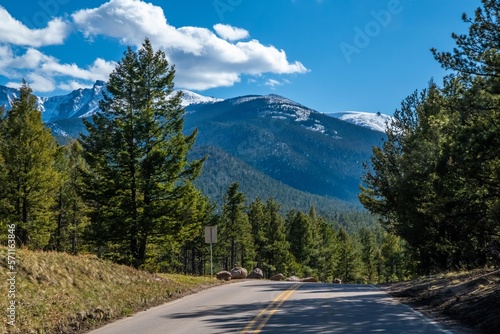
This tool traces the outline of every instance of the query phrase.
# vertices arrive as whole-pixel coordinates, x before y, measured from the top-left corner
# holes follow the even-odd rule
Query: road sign
[[[212,245],[213,243],[217,243],[217,226],[206,226],[205,229],[205,243],[209,243],[210,245],[210,258],[211,266],[210,273],[211,271],[211,276],[213,276],[213,266],[212,249]]]
[[[217,243],[217,226],[206,226],[205,229],[205,243]]]

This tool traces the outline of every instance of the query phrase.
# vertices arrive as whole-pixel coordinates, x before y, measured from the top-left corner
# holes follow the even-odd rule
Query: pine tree
[[[249,264],[253,264],[253,260],[254,254],[252,242],[251,228],[248,217],[244,211],[246,200],[244,194],[240,192],[238,183],[232,183],[229,187],[224,198],[224,202],[222,212],[222,220],[221,237],[227,244],[226,254],[228,255],[225,265],[226,269],[230,269],[237,265],[245,266]]]
[[[2,193],[0,213],[1,220],[9,224],[15,224],[17,241],[20,246],[26,245],[35,248],[43,248],[48,244],[49,239],[55,228],[52,207],[59,176],[54,168],[57,145],[48,128],[42,123],[41,114],[36,103],[36,99],[27,83],[23,81],[19,97],[13,101],[11,109],[7,111],[5,117],[0,117],[0,154],[3,158],[1,168],[4,179],[2,183]]]
[[[81,190],[83,186],[82,172],[87,168],[83,156],[83,150],[78,141],[72,141],[65,146],[59,148],[56,160],[56,168],[60,175],[58,188],[56,194],[56,200],[54,209],[57,225],[56,230],[52,237],[50,248],[60,251],[68,251],[74,254],[78,253],[84,246],[83,236],[88,223],[87,210],[86,206],[81,195]]]
[[[382,148],[375,148],[372,159],[373,170],[368,168],[364,178],[365,184],[360,199],[364,206],[374,213],[382,215],[385,227],[400,236],[407,242],[422,273],[452,269],[463,266],[469,267],[482,266],[490,262],[498,262],[494,254],[499,243],[500,225],[498,218],[500,211],[500,106],[497,101],[500,91],[499,77],[500,59],[498,55],[499,1],[483,0],[483,7],[477,10],[474,18],[463,17],[464,21],[470,24],[469,33],[465,35],[452,34],[457,46],[452,53],[439,53],[433,48],[434,55],[444,68],[455,71],[445,79],[443,89],[432,83],[422,95],[413,94],[404,101],[401,109],[395,113],[395,120],[387,131],[388,139]]]
[[[342,282],[351,283],[356,283],[360,281],[361,277],[361,260],[360,255],[357,248],[354,240],[344,229],[340,229],[338,233],[339,247],[340,247],[339,256],[339,261],[336,270],[336,277],[340,278]]]
[[[248,215],[248,219],[251,226],[254,247],[255,249],[255,258],[256,266],[263,269],[264,259],[266,258],[266,254],[265,249],[269,242],[267,237],[266,231],[268,228],[268,221],[266,218],[266,207],[260,198],[256,198],[249,206]]]
[[[316,267],[318,274],[318,280],[325,281],[331,282],[335,277],[335,268],[337,268],[339,260],[340,244],[335,230],[331,224],[320,217],[316,218],[320,238],[317,250],[318,258]]]
[[[377,250],[374,236],[373,232],[366,228],[362,228],[358,233],[359,237],[359,241],[361,246],[361,259],[363,263],[363,271],[362,276],[365,277],[368,283],[373,284],[378,282],[377,271],[377,265],[376,260]]]
[[[180,247],[179,254],[182,259],[183,267],[182,272],[186,274],[203,274],[205,256],[207,256],[204,234],[204,226],[208,226],[212,220],[212,214],[214,207],[204,195],[198,190],[192,186],[189,196],[185,196],[184,200],[180,203],[179,208],[181,212],[181,216],[174,229],[175,238]]]
[[[290,244],[290,249],[297,262],[303,266],[308,266],[311,259],[311,255],[314,248],[314,243],[312,227],[309,217],[305,214],[301,212],[296,212],[288,217],[292,220],[287,223],[289,227],[287,238]]]
[[[453,34],[456,45],[452,52],[442,52],[432,49],[433,54],[443,68],[455,71],[446,80],[444,90],[450,100],[449,104],[455,113],[456,120],[451,134],[449,152],[453,164],[454,174],[454,192],[460,196],[456,196],[453,216],[461,232],[456,241],[458,252],[456,257],[465,263],[482,266],[489,262],[499,262],[495,252],[500,243],[500,158],[500,80],[500,3],[495,0],[482,0],[482,7],[476,10],[473,18],[464,14],[462,18],[469,26],[468,34],[459,35]]]
[[[119,261],[139,266],[146,260],[148,238],[167,235],[171,230],[171,224],[179,214],[176,205],[190,189],[189,185],[201,172],[202,161],[187,161],[187,154],[195,142],[196,131],[186,137],[183,133],[184,110],[181,104],[181,92],[173,93],[175,70],[170,66],[163,51],[154,52],[150,41],[146,39],[141,48],[136,52],[129,48],[110,76],[107,86],[108,93],[100,104],[101,112],[92,117],[92,121],[84,121],[89,134],[82,137],[81,142],[85,152],[85,159],[90,168],[86,176],[86,197],[91,209],[92,234],[97,248]]]
[[[383,267],[381,271],[383,278],[383,282],[390,282],[401,281],[407,279],[406,272],[408,265],[405,260],[406,256],[401,239],[397,236],[390,233],[385,234],[383,243],[382,243],[380,251],[383,263]]]
[[[292,266],[292,257],[290,251],[290,246],[287,240],[285,221],[280,212],[280,206],[273,198],[269,198],[266,204],[266,214],[267,218],[266,223],[266,235],[267,243],[265,247],[264,271],[267,275],[269,277],[274,274],[279,273],[287,274]]]

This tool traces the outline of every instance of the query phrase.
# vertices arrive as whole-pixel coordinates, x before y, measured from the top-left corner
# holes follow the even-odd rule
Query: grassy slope
[[[45,252],[35,252],[17,249],[16,256],[18,262],[16,280],[16,329],[6,324],[7,320],[6,310],[9,302],[7,284],[2,283],[0,293],[0,309],[3,310],[0,333],[76,333],[125,316],[146,308],[154,306],[212,285],[221,284],[212,278],[204,277],[188,277],[180,275],[154,275],[99,259],[95,256],[88,255],[74,256],[65,253]],[[6,247],[0,247],[2,270],[0,276],[1,282],[6,282],[8,271],[6,267]]]
[[[473,333],[497,333],[500,326],[500,269],[487,269],[465,272],[451,273],[426,277],[417,280],[386,285],[382,288],[394,296],[424,312],[439,317],[444,316],[441,320],[465,325],[471,328]]]

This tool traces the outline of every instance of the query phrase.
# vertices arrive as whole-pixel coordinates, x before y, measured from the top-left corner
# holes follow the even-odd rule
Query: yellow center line
[[[301,283],[292,285],[289,289],[282,292],[247,325],[239,334],[255,333],[259,333],[272,316],[274,315],[281,305],[297,290]],[[258,325],[255,327],[256,323]]]

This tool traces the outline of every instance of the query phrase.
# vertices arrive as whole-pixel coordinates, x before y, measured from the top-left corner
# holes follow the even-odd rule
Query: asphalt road
[[[421,333],[427,334],[440,333],[451,333],[442,330],[423,316],[404,305],[400,304],[382,291],[370,285],[347,285],[312,283],[275,282],[265,281],[247,281],[212,288],[137,314],[133,316],[116,322],[91,332],[91,334],[159,334],[260,333],[275,333],[279,334],[298,333]]]

